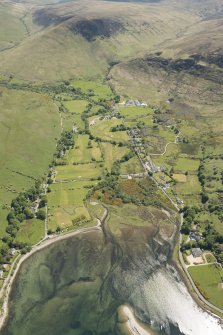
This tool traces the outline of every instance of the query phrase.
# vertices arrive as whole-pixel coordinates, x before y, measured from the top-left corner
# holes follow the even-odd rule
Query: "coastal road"
[[[182,243],[182,235],[180,232],[180,244],[178,253],[179,257],[179,260],[182,268],[186,274],[189,280],[192,287],[201,301],[206,305],[211,308],[211,309],[220,313],[223,314],[223,310],[215,306],[205,299],[197,288],[195,284],[194,283],[193,279],[192,279],[184,262],[184,260],[182,254],[180,250],[180,247]],[[183,223],[183,214],[181,214],[181,226]]]

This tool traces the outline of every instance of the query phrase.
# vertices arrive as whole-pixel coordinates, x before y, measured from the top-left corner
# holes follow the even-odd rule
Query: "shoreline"
[[[126,304],[123,305],[119,306],[118,311],[118,324],[121,331],[121,333],[125,333],[131,335],[158,335],[158,333],[154,330],[148,328],[150,327],[146,325],[142,325],[135,315],[132,307]]]
[[[93,232],[94,231],[102,231],[100,224],[90,227],[82,228],[63,235],[56,236],[49,238],[43,240],[34,246],[30,252],[24,255],[18,255],[15,259],[11,268],[9,274],[4,283],[1,289],[0,299],[3,299],[3,303],[1,307],[0,322],[0,329],[1,331],[8,317],[9,311],[9,298],[11,291],[13,283],[23,263],[30,257],[37,252],[44,249],[52,244],[80,234]],[[11,275],[12,271],[14,273]],[[18,264],[17,262],[18,259]]]
[[[187,288],[188,291],[192,298],[198,306],[200,308],[205,312],[209,314],[217,319],[222,323],[223,323],[223,311],[219,308],[208,302],[202,295],[199,291],[195,284],[193,280],[190,276],[184,263],[183,257],[181,252],[180,249],[182,237],[180,231],[178,233],[179,235],[176,242],[170,262],[176,270],[180,276],[181,279]],[[181,219],[180,226],[182,225],[182,221],[183,219],[181,215]]]
[[[175,244],[175,249],[174,247],[173,252],[171,257],[170,262],[174,267],[179,274],[188,291],[192,298],[199,307],[204,311],[216,318],[222,323],[223,323],[223,310],[214,305],[204,298],[196,286],[187,269],[183,259],[182,253],[180,249],[182,241],[182,235],[180,231],[181,227],[183,223],[183,217],[182,213],[179,212],[179,208],[176,203],[175,206],[178,210],[178,212],[180,216],[179,229]]]
[[[18,273],[23,263],[30,257],[37,252],[42,250],[55,243],[69,238],[81,234],[88,233],[96,231],[102,231],[101,221],[98,218],[98,224],[94,226],[90,227],[81,228],[77,230],[66,233],[62,235],[49,237],[44,239],[33,246],[32,250],[28,253],[24,255],[19,254],[15,259],[10,270],[9,274],[4,283],[0,291],[0,298],[4,301],[1,308],[0,321],[0,331],[3,328],[8,317],[9,311],[9,299],[12,287]],[[181,258],[182,256],[180,252],[180,235],[179,237],[176,246],[178,249],[177,258],[172,256],[170,261],[179,274],[183,282],[186,286],[190,295],[197,305],[205,312],[209,314],[217,319],[222,323],[223,321],[222,317],[214,312],[218,310],[217,306],[216,309],[209,306],[204,298],[194,289],[194,285],[191,283],[192,279],[190,279],[185,271]],[[127,305],[122,305],[120,311],[128,318],[125,323],[125,327],[128,333],[134,335],[153,335],[158,334],[151,329],[145,329],[137,320],[132,309]]]
[[[209,314],[213,317],[217,319],[222,323],[223,323],[223,315],[221,311],[218,307],[211,304],[205,299],[196,287],[194,283],[192,277],[191,279],[185,270],[179,259],[172,259],[171,263],[174,267],[180,276],[181,279],[187,288],[188,291],[190,295],[195,302],[198,306],[200,308],[205,312]],[[216,313],[218,312],[219,314]]]

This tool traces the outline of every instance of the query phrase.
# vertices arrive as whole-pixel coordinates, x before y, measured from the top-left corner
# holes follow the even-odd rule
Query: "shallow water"
[[[117,308],[126,303],[133,307],[138,318],[161,334],[178,335],[182,334],[205,335],[223,335],[223,330],[216,319],[199,309],[188,293],[186,288],[173,267],[164,261],[162,254],[167,253],[170,247],[166,244],[157,246],[149,240],[146,230],[135,229],[120,238],[105,241],[103,233],[99,231],[80,235],[55,243],[33,255],[24,263],[16,280],[10,298],[10,317],[0,335],[92,335],[121,334],[121,328],[117,318]]]

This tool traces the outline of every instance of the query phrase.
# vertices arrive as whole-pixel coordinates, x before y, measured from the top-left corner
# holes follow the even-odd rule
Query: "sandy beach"
[[[121,332],[126,334],[133,335],[158,335],[158,333],[153,330],[150,330],[149,327],[145,327],[140,324],[140,323],[136,318],[132,309],[127,305],[123,305],[118,308],[118,314],[119,326],[121,330]]]

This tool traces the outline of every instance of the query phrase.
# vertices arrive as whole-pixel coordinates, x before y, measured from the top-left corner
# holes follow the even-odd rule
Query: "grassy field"
[[[174,173],[179,174],[187,172],[189,172],[189,174],[196,174],[200,163],[201,162],[197,159],[192,159],[186,156],[185,154],[182,158],[182,155],[180,151],[180,146],[175,144],[170,144],[167,148],[166,154],[162,156],[153,156],[153,160],[156,165],[165,165],[168,169],[172,168],[174,169]]]
[[[39,94],[21,91],[10,90],[1,87],[0,92],[1,97],[0,102],[1,115],[0,116],[0,154],[1,158],[0,167],[1,171],[0,180],[0,206],[10,205],[11,201],[18,193],[30,187],[34,182],[35,178],[41,177],[46,173],[53,154],[55,150],[56,140],[60,133],[60,124],[59,115],[55,106],[49,97]],[[3,220],[3,226],[5,221]]]
[[[152,225],[151,215],[149,211],[145,209],[145,210],[147,214],[147,220],[143,219],[145,218],[140,217],[138,212],[139,208],[137,206],[130,204],[132,205],[124,205],[121,207],[113,207],[115,208],[110,207],[109,210],[109,218],[108,223],[111,230],[114,234],[119,235],[121,234],[121,229],[126,228],[130,225],[130,226],[134,226],[139,227],[146,226],[151,227]]]
[[[194,281],[196,285],[204,297],[210,302],[216,306],[220,308],[223,308],[223,289],[222,285],[223,271],[219,266],[215,265],[206,265],[202,266],[193,266],[188,268],[188,270]]]
[[[121,174],[135,174],[144,172],[144,170],[139,160],[136,156],[133,156],[129,161],[122,163],[121,164]]]
[[[52,191],[48,196],[49,204],[49,208],[51,208],[55,203],[59,205],[57,206],[66,206],[70,204],[72,205],[76,205],[77,206],[82,204],[83,200],[86,195],[88,191],[88,189],[80,188],[78,189],[57,189]]]
[[[102,171],[102,169],[99,165],[98,163],[87,163],[89,164],[71,165],[57,166],[56,169],[57,173],[56,177],[56,181],[67,180],[71,180],[85,178],[97,178],[101,175]]]
[[[187,176],[184,174],[173,174],[173,178],[178,182],[182,183],[186,183],[187,181]]]
[[[71,114],[82,114],[85,110],[88,104],[88,101],[84,100],[71,100],[69,101],[63,101],[63,104]]]
[[[197,176],[195,175],[189,175],[184,177],[186,177],[186,182],[181,182],[176,184],[175,189],[176,193],[181,195],[188,194],[201,194],[199,193],[203,190],[202,189]]]
[[[16,237],[16,242],[19,242],[26,243],[29,245],[33,245],[37,243],[43,238],[44,238],[45,232],[45,222],[37,219],[31,219],[33,220],[28,220],[22,223],[18,233]]]
[[[75,140],[75,147],[68,152],[65,156],[65,160],[67,160],[68,164],[78,163],[89,162],[92,160],[100,161],[101,159],[101,152],[99,144],[94,141],[89,141],[89,136],[87,135],[78,135],[78,136]]]
[[[149,126],[147,127],[152,127],[154,125],[153,120],[153,115],[151,114],[147,116],[141,116],[138,118],[125,118],[125,125],[131,128],[132,127],[136,127],[139,122],[143,124],[145,127]]]
[[[100,144],[104,157],[104,164],[105,168],[107,168],[110,173],[112,166],[114,162],[120,159],[127,153],[128,153],[128,149],[125,147],[118,147],[117,145],[113,145],[110,143],[102,143]]]
[[[58,183],[52,184],[51,183],[50,188],[52,191],[65,190],[77,190],[81,188],[87,188],[98,183],[98,181],[91,181],[87,180],[85,181],[70,181],[66,183]]]
[[[0,223],[1,221],[0,228],[0,236],[4,236],[5,234],[5,230],[8,224],[7,220],[7,216],[9,211],[9,209],[6,209],[0,208]]]
[[[85,188],[86,184],[85,182],[79,182],[77,186],[80,188],[75,188],[75,183],[67,183],[66,187],[65,189],[61,183],[59,187],[57,185],[53,185],[52,190],[48,195],[48,228],[54,230],[58,227],[64,228],[77,225],[81,222],[91,219],[88,211],[84,203],[84,200],[89,189]]]
[[[100,99],[104,99],[109,100],[113,98],[114,97],[113,93],[110,88],[107,84],[103,84],[102,82],[98,81],[83,80],[79,79],[80,80],[72,80],[71,83],[75,88],[77,88],[81,89],[81,91],[88,94],[89,93],[91,93],[91,98],[96,101],[97,101]]]
[[[95,122],[95,125],[90,126],[90,130],[93,136],[98,137],[104,140],[120,142],[125,142],[129,141],[129,136],[128,136],[126,131],[118,131],[112,132],[111,129],[112,128],[123,123],[121,120],[116,119],[112,118],[114,119],[106,120],[101,120],[97,119]],[[90,122],[96,118],[92,117]]]
[[[164,152],[166,144],[170,142],[174,142],[175,141],[175,137],[176,135],[170,129],[163,126],[153,125],[153,127],[148,127],[143,130],[142,135],[143,133],[143,138],[145,142],[148,153],[155,153],[155,154]]]
[[[171,167],[175,168],[177,159],[179,155],[180,151],[179,150],[179,146],[175,144],[169,144],[167,148],[166,154],[162,156],[153,156],[153,160],[156,165],[165,165],[169,170]]]
[[[205,160],[205,165],[204,163],[205,171],[204,173],[208,181],[206,184],[206,189],[211,192],[215,192],[217,190],[223,190],[222,178],[223,164],[223,160],[219,158],[220,159],[209,159]]]
[[[152,115],[152,111],[150,108],[134,107],[120,107],[119,109],[119,113],[128,121],[134,120],[139,121],[141,118],[142,117],[144,118],[145,116]]]
[[[175,170],[185,171],[196,172],[198,169],[200,163],[199,160],[195,160],[188,158],[181,158],[181,157],[177,159],[176,164],[174,168],[175,168]]]
[[[84,128],[84,123],[82,119],[81,118],[81,114],[80,114],[62,113],[61,118],[62,116],[62,121],[63,129],[66,130],[70,131],[73,127],[74,126],[78,128],[79,130],[83,130]]]

